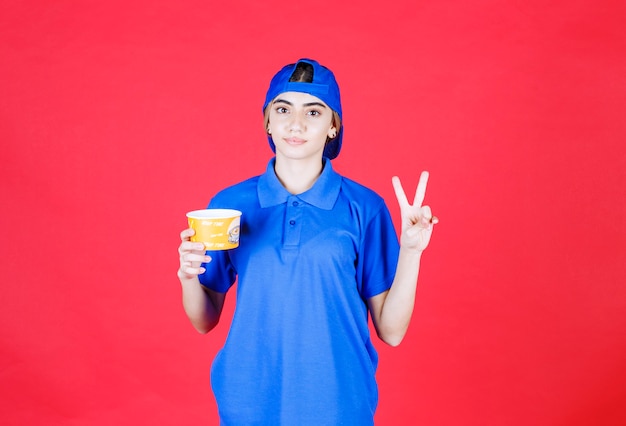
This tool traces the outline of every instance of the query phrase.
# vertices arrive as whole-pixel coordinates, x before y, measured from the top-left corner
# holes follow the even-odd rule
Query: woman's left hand
[[[429,206],[422,206],[425,195],[429,173],[425,171],[421,173],[413,203],[411,205],[408,200],[401,184],[400,180],[396,175],[391,179],[397,199],[400,207],[402,220],[401,225],[401,247],[422,252],[428,246],[432,233],[434,224],[438,223],[438,218],[433,216]]]

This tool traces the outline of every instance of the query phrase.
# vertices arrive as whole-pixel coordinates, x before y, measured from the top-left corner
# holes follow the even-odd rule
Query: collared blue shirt
[[[204,265],[207,271],[199,277],[202,284],[215,291],[225,292],[237,281],[236,308],[227,340],[213,362],[211,379],[222,425],[340,425],[372,425],[378,397],[375,375],[378,358],[369,333],[367,299],[389,289],[394,277],[399,248],[398,240],[387,208],[382,198],[369,189],[336,173],[326,158],[322,173],[312,188],[300,195],[289,194],[276,177],[272,158],[265,173],[221,191],[211,201],[209,208],[233,208],[242,211],[239,247],[230,251],[211,252],[212,262]]]

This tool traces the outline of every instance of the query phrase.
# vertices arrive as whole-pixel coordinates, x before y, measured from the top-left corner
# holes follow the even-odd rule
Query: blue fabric
[[[379,397],[375,378],[378,356],[370,338],[366,300],[388,289],[393,281],[399,248],[397,237],[388,210],[381,197],[370,190],[334,172],[329,159],[325,159],[324,170],[316,183],[308,192],[292,196],[279,182],[274,172],[274,160],[270,161],[266,173],[221,191],[210,203],[211,208],[234,208],[242,211],[240,246],[234,250],[210,253],[214,260],[205,265],[207,272],[199,277],[202,284],[218,292],[226,292],[238,277],[236,308],[228,338],[213,362],[211,378],[222,425],[371,425]]]

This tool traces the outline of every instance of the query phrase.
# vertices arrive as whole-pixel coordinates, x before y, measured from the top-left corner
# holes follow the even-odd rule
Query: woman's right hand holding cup
[[[201,274],[205,272],[205,268],[200,265],[211,261],[211,257],[206,255],[204,244],[200,242],[191,242],[191,238],[195,233],[194,229],[188,228],[180,233],[181,243],[178,250],[180,263],[178,274],[179,280],[185,280],[197,278]]]

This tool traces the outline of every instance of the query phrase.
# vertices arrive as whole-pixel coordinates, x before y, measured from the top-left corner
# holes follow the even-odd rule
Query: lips
[[[306,140],[298,138],[292,137],[290,138],[286,138],[284,139],[287,144],[292,145],[301,145],[305,143],[306,141]]]

